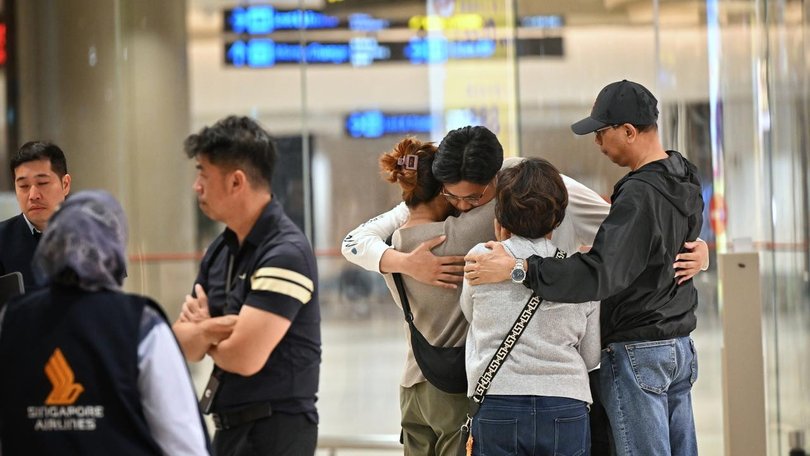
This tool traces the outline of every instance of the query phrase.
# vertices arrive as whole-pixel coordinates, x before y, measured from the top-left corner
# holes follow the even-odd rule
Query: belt
[[[272,415],[272,408],[269,402],[266,402],[247,406],[239,409],[224,412],[212,413],[212,417],[217,430],[226,430],[260,419],[268,417]]]

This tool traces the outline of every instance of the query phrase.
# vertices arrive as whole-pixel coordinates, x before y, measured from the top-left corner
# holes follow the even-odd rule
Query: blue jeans
[[[691,400],[691,389],[698,376],[697,356],[693,341],[689,336],[666,340],[611,343],[602,351],[600,377],[602,399],[611,424],[617,456],[688,456],[697,455],[697,446]]]
[[[590,454],[590,430],[587,403],[574,399],[558,397],[487,395],[473,421],[471,431],[473,438],[473,456],[531,455],[580,456]]]

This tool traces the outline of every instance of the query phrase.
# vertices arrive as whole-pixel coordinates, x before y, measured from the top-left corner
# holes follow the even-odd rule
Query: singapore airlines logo
[[[98,425],[97,421],[104,418],[104,405],[88,404],[76,405],[80,395],[85,391],[85,386],[77,382],[72,368],[60,348],[56,348],[46,364],[44,371],[52,387],[43,405],[28,405],[27,410],[27,415],[35,431],[42,432],[77,431],[95,431]]]
[[[83,386],[75,381],[74,373],[60,349],[56,348],[45,367],[45,372],[52,385],[52,389],[45,402],[46,405],[70,405],[75,403],[79,396],[84,390]]]

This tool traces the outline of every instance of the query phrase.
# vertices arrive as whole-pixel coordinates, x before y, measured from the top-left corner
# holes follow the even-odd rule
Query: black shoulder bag
[[[414,324],[414,319],[405,290],[401,274],[393,273],[392,275],[398,291],[405,318],[410,330],[411,346],[416,362],[425,378],[434,386],[447,393],[465,393],[467,389],[467,383],[465,365],[465,347],[439,347],[431,345]]]

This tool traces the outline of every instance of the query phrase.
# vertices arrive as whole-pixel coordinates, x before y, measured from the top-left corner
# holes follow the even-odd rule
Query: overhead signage
[[[390,21],[382,19],[378,19],[364,13],[356,13],[349,16],[349,29],[354,31],[367,32],[374,32],[389,28],[391,24]]]
[[[519,26],[524,28],[541,29],[558,29],[564,26],[563,16],[559,15],[537,15],[533,16],[527,16],[520,18]]]
[[[268,35],[279,30],[305,30],[347,28],[352,31],[365,32],[376,32],[394,27],[406,27],[416,31],[480,31],[496,26],[495,21],[480,14],[466,13],[449,16],[429,15],[413,16],[406,20],[391,20],[376,18],[366,13],[353,13],[345,20],[313,10],[281,10],[269,5],[254,5],[224,10],[224,32],[249,35]],[[535,15],[518,18],[516,25],[524,28],[545,29],[558,29],[564,26],[563,15]]]
[[[496,47],[495,41],[490,39],[458,41],[450,41],[441,37],[433,37],[429,38],[415,38],[411,40],[405,48],[405,55],[410,62],[415,64],[426,63],[442,63],[450,60],[473,59],[484,59],[492,57],[495,53]]]
[[[253,35],[266,35],[278,30],[319,29],[330,29],[337,28],[340,24],[340,19],[334,16],[330,16],[314,10],[279,10],[269,5],[258,5],[246,7],[238,7],[224,11],[224,26],[226,32]]]
[[[480,14],[458,14],[448,17],[444,17],[436,15],[418,16],[411,17],[408,22],[408,27],[414,30],[437,31],[448,31],[452,30],[459,31],[483,30],[486,25],[491,25],[491,20],[489,24]]]
[[[427,113],[386,113],[379,110],[371,110],[355,111],[348,114],[345,119],[345,131],[350,137],[367,139],[378,138],[387,135],[428,134],[436,130],[450,130],[469,125],[486,125],[497,134],[500,130],[498,108],[493,106],[448,109],[443,115],[435,115]]]
[[[350,64],[356,67],[362,67],[383,62],[409,62],[413,64],[439,64],[451,61],[494,58],[496,50],[496,44],[494,40],[449,41],[443,38],[414,39],[407,43],[397,42],[380,43],[373,37],[356,37],[347,42],[306,42],[303,46],[298,42],[279,42],[265,38],[232,41],[225,44],[225,64],[229,66],[251,68],[268,68],[284,64]],[[521,39],[517,41],[517,56],[536,56],[559,57],[563,55],[563,42],[561,37]]]
[[[390,114],[377,110],[351,112],[346,118],[345,125],[347,135],[357,138],[376,138],[386,135],[401,135],[411,133],[430,133],[440,120],[429,114],[416,113],[410,114]]]
[[[270,39],[261,39],[239,40],[225,44],[225,56],[226,64],[238,67],[267,68],[282,64],[298,64],[306,62],[308,64],[343,64],[350,63],[355,66],[366,66],[376,61],[391,60],[391,51],[389,47],[380,45],[372,38],[355,38],[348,43],[324,42],[310,42],[303,44],[296,42],[276,42]]]
[[[225,44],[225,63],[230,66],[256,68],[267,68],[282,64],[351,64],[358,67],[366,66],[380,62],[405,61],[415,64],[435,64],[455,60],[488,59],[494,56],[496,49],[495,40],[482,40],[450,41],[443,38],[416,38],[407,43],[399,42],[380,43],[373,37],[357,37],[347,42],[307,42],[303,44],[296,42],[279,42],[265,38],[232,41]],[[546,49],[545,48],[523,46],[528,50]],[[539,41],[535,39],[527,41]]]

